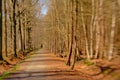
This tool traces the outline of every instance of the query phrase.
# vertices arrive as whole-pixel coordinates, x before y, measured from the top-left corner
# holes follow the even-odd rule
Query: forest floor
[[[29,58],[25,59],[25,61],[19,64],[18,65],[17,69],[10,74],[7,78],[3,79],[4,80],[120,80],[120,78],[118,74],[120,73],[120,70],[114,71],[114,75],[112,72],[110,76],[109,75],[105,76],[103,75],[110,71],[112,70],[110,69],[105,69],[107,70],[103,72],[105,73],[102,73],[100,68],[97,66],[91,65],[91,63],[90,63],[86,65],[84,62],[85,61],[78,61],[75,66],[74,70],[71,70],[69,66],[66,66],[65,62],[65,58],[62,58],[58,57],[55,55],[51,53],[49,53],[49,51],[42,49],[36,52],[34,53],[36,54],[31,55]],[[118,75],[116,79],[116,77],[114,78],[110,78],[114,76],[115,76]]]
[[[71,70],[70,67],[65,65],[65,62],[63,58],[56,57],[54,54],[48,53],[50,52],[43,50],[39,50],[41,51],[36,52],[36,54],[32,55],[30,58],[26,59],[23,63],[19,64],[19,68],[17,68],[17,70],[13,72],[6,78],[3,80],[97,80],[92,77],[79,71],[75,70]]]

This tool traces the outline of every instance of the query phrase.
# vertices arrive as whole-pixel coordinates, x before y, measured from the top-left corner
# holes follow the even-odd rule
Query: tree
[[[113,7],[112,11],[113,9],[112,16],[111,24],[112,22],[111,27],[110,39],[110,43],[108,55],[108,60],[111,60],[113,57],[114,43],[115,32],[116,24],[116,13],[114,12],[115,8],[115,2],[112,2],[112,7]]]
[[[81,3],[81,16],[83,28],[83,30],[85,37],[85,45],[87,57],[88,60],[90,60],[89,45],[88,40],[86,27],[85,22],[83,11],[84,12],[82,1]]]
[[[2,53],[2,0],[0,0],[0,60],[3,60]]]
[[[73,62],[71,68],[71,69],[75,69],[74,68],[76,61],[76,57],[78,53],[78,46],[77,33],[76,31],[78,27],[78,18],[79,16],[78,15],[79,11],[78,13],[79,1],[77,0],[73,0],[74,6],[73,8],[74,10],[73,14],[74,12],[74,19],[73,17],[74,21],[73,19],[74,23],[74,31],[73,44],[74,44],[73,47],[73,52],[72,50],[73,54]]]
[[[13,0],[13,26],[14,38],[14,56],[17,57],[17,53],[16,48],[17,50],[16,37],[16,24],[17,26],[16,19],[16,1],[18,0]]]
[[[22,12],[20,8],[20,4],[22,4],[19,0],[17,4],[18,8],[18,17],[19,29],[20,42],[20,47],[21,45],[20,50],[21,51],[23,52],[24,51],[23,44],[23,38],[22,31],[23,33],[22,26],[22,21],[21,12]]]
[[[5,42],[5,50],[6,58],[8,56],[7,53],[7,9],[6,4],[6,0],[4,0],[4,14],[5,14],[4,18],[5,16],[4,20],[5,32],[4,30],[5,34],[5,37],[4,35],[5,40],[4,44]]]
[[[71,64],[71,59],[72,53],[72,49],[73,39],[72,41],[73,37],[73,23],[71,22],[72,20],[73,16],[74,15],[70,14],[70,21],[69,19],[70,22],[68,22],[72,24],[72,25],[68,27],[70,27],[69,30],[69,35],[70,33],[69,38],[69,49],[67,57],[67,61],[66,64],[70,66]],[[72,4],[73,5],[71,0],[69,1],[70,11],[71,13],[73,9],[72,6],[73,8]]]

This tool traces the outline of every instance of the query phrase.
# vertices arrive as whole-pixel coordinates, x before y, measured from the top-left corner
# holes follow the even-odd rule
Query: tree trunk
[[[92,14],[90,26],[90,58],[93,58],[93,33],[94,21],[95,15],[94,11],[95,7],[95,3],[94,5],[95,1],[93,0],[92,1]]]
[[[6,0],[4,0],[4,12],[5,16],[4,14],[5,19],[4,17],[5,21],[4,19],[5,29],[5,37],[4,35],[5,43],[4,41],[5,45],[5,53],[7,58],[7,13],[6,4]]]
[[[114,11],[113,11],[112,15],[112,23],[111,28],[110,41],[110,46],[108,54],[108,60],[111,60],[113,56],[114,43],[115,32],[116,20],[116,15]],[[113,6],[113,10],[115,9],[115,3],[113,1],[113,5],[111,6]]]
[[[78,0],[73,0],[74,5],[73,6],[73,14],[74,18],[73,16],[73,21],[74,25],[73,23],[74,29],[74,34],[73,32],[74,36],[73,39],[74,37],[73,42],[73,52],[72,50],[73,54],[72,52],[73,56],[73,62],[71,68],[71,69],[75,69],[74,68],[76,60],[76,54],[78,54],[78,50],[77,41],[77,33],[76,33],[78,22]]]
[[[99,1],[97,1],[96,4],[96,9],[97,7],[96,12],[96,18],[95,22],[96,26],[96,35],[95,33],[96,37],[96,41],[95,52],[95,58],[98,58],[100,45],[100,31],[99,18],[99,10],[100,12],[99,8],[100,10],[99,5]]]
[[[13,0],[13,29],[14,35],[13,33],[14,37],[14,56],[17,57],[17,53],[16,48],[17,50],[16,39],[16,24],[17,26],[16,21],[16,0]]]
[[[69,44],[69,53],[68,53],[66,65],[70,65],[69,66],[71,65],[71,61],[72,51],[73,46],[72,48],[73,42],[73,26],[74,28],[73,23],[73,14],[70,14],[72,19],[70,23],[72,24],[70,27],[70,31]],[[70,9],[71,7],[70,11],[73,12],[73,3],[74,2],[70,1]]]
[[[23,48],[23,38],[22,33],[21,22],[20,15],[19,18],[19,31],[20,39],[21,49],[22,53],[24,49]],[[20,11],[19,12],[20,14]]]
[[[85,44],[87,45],[85,45],[87,57],[88,60],[90,60],[89,48],[88,41],[87,33],[86,26],[85,24],[83,10],[84,12],[82,3],[81,1],[81,15],[83,28],[84,33],[85,37]]]
[[[2,0],[0,0],[0,60],[3,60],[2,53]]]
[[[105,31],[104,24],[104,19],[103,15],[104,17],[103,10],[103,4],[104,0],[100,0],[100,3],[99,8],[100,6],[99,12],[100,20],[99,18],[100,28],[100,53],[99,58],[101,58],[102,60],[104,53],[104,43],[105,45],[104,40],[105,40],[104,37],[104,29]]]

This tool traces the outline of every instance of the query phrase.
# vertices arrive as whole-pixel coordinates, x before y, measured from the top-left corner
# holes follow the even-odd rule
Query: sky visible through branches
[[[48,11],[48,9],[47,4],[48,0],[39,0],[39,4],[42,4],[43,5],[41,10],[41,14],[46,15]]]

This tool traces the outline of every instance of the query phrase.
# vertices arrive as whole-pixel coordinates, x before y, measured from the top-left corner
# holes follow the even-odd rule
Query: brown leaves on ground
[[[117,57],[115,58],[110,61],[102,59],[91,60],[89,63],[94,63],[91,65],[87,65],[89,64],[84,62],[86,61],[82,60],[77,62],[75,66],[75,69],[84,73],[92,76],[96,79],[101,80],[120,80],[120,57]]]
[[[94,77],[95,80],[98,80],[102,78],[104,76],[99,73],[101,73],[101,69],[97,66],[93,65],[88,65],[83,62],[84,61],[80,61],[78,62],[77,62],[75,66],[75,70],[79,71],[88,75],[92,77]]]
[[[14,66],[14,65],[20,61],[20,60],[25,59],[25,56],[21,54],[19,54],[17,58],[12,55],[11,55],[8,57],[4,57],[4,59],[3,63],[0,64],[0,75],[2,75],[2,73],[8,70]]]
[[[10,66],[5,63],[4,63],[0,65],[0,75],[3,75],[1,74],[10,68]]]
[[[96,65],[98,66],[105,67],[109,67],[115,69],[120,69],[120,58],[118,57],[119,58],[114,58],[114,59],[110,61],[106,60],[101,60],[101,59],[96,61]]]
[[[114,71],[108,75],[103,78],[103,80],[120,80],[120,70],[116,70]]]

